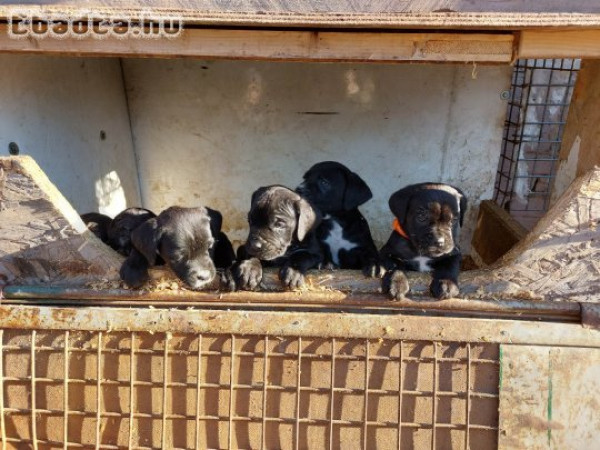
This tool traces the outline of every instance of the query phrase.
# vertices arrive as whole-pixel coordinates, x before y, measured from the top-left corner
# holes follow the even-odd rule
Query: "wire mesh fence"
[[[548,209],[553,179],[555,176],[563,132],[580,63],[577,59],[528,59],[518,60],[514,68],[504,130],[503,141],[495,186],[495,201],[526,227],[531,228]]]
[[[200,449],[253,448],[303,449],[308,448],[433,448],[494,448],[498,437],[498,415],[499,345],[461,342],[255,336],[228,334],[181,334],[138,332],[95,332],[1,329],[0,418],[2,448]]]

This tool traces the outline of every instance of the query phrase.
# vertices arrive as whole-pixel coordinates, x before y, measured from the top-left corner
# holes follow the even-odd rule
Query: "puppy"
[[[384,277],[382,287],[393,299],[401,299],[409,290],[409,284],[403,270],[431,271],[433,278],[430,288],[431,294],[438,299],[445,299],[457,296],[459,292],[458,277],[461,260],[461,253],[457,242],[467,206],[467,200],[464,194],[458,189],[449,185],[437,183],[423,183],[408,186],[396,192],[389,198],[389,206],[396,218],[391,236],[379,253],[388,271]]]
[[[139,288],[149,279],[148,268],[156,264],[158,257],[162,258],[174,273],[191,288],[195,290],[201,289],[210,283],[216,275],[216,267],[227,268],[232,264],[235,255],[231,244],[226,235],[221,232],[222,216],[218,211],[203,207],[193,208],[174,207],[165,210],[157,217],[148,220],[131,232],[132,251],[120,269],[121,278],[132,288]]]
[[[298,288],[304,285],[304,275],[308,269],[317,267],[322,261],[322,253],[314,232],[320,221],[320,213],[305,199],[297,193],[283,186],[262,187],[253,193],[248,217],[249,227],[249,236],[244,246],[238,249],[238,262],[231,268],[229,280],[230,288],[251,290],[257,287],[262,279],[262,266],[261,261],[268,265],[280,267],[279,278],[289,288]]]
[[[102,214],[94,212],[86,213],[80,216],[82,220],[86,225],[89,230],[104,243],[108,243],[108,231],[110,224],[112,220],[109,216]]]
[[[113,219],[108,228],[108,244],[115,250],[124,256],[129,256],[132,249],[131,240],[131,233],[139,226],[148,220],[157,217],[152,211],[142,208],[133,207],[126,209],[120,213]]]
[[[361,269],[366,276],[375,277],[382,276],[384,272],[383,266],[379,265],[379,254],[373,241],[368,223],[357,207],[372,198],[372,192],[366,183],[355,173],[351,171],[344,165],[337,162],[326,161],[314,165],[303,176],[304,182],[295,189],[319,209],[324,216],[317,230],[317,237],[323,249],[325,265],[333,268],[350,269]]]

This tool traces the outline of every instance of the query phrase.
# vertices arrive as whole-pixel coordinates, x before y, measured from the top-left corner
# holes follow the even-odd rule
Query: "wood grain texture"
[[[88,231],[76,212],[31,158],[27,157],[0,158],[0,165],[2,172],[0,187],[0,283],[20,281],[33,284],[44,283],[82,282],[86,280],[118,277],[117,271],[122,259]]]
[[[509,63],[513,58],[513,36],[509,34],[411,33],[333,32],[309,31],[197,29],[186,29],[180,37],[171,39],[148,39],[107,37],[101,40],[91,38],[81,39],[12,39],[8,33],[8,25],[0,25],[0,51],[23,53],[93,56],[123,56],[177,58],[187,57],[213,59],[287,60],[296,61],[415,62],[480,62]]]
[[[139,0],[94,0],[83,3],[71,0],[48,1],[32,1],[0,6],[0,18],[7,18],[17,11],[27,13],[75,15],[92,12],[103,17],[114,17],[125,19],[138,15],[143,11],[179,17],[188,24],[235,26],[255,26],[367,28],[440,28],[503,29],[549,27],[564,27],[575,28],[600,26],[600,4],[594,0],[575,0],[568,2],[560,0],[529,1],[523,0],[490,1],[448,0],[379,0],[358,2],[349,0],[263,0],[253,1],[189,0],[153,1],[143,2]]]
[[[600,58],[600,30],[594,29],[595,30],[559,31],[541,31],[525,30],[520,32],[519,45],[517,57],[522,58]]]

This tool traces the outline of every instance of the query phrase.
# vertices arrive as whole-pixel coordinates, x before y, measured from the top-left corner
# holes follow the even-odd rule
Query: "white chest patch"
[[[432,269],[429,264],[431,260],[432,259],[424,256],[415,257],[412,261],[418,265],[418,271],[421,272],[428,272],[432,270]]]
[[[324,241],[329,248],[334,264],[339,265],[339,254],[340,250],[351,250],[357,246],[356,244],[347,240],[343,238],[343,230],[341,226],[336,221],[332,220],[331,222],[332,226],[328,237]]]

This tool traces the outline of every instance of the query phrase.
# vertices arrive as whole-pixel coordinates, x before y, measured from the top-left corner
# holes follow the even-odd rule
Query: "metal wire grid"
[[[517,60],[513,73],[505,123],[502,148],[495,186],[494,200],[506,209],[527,228],[531,228],[548,208],[562,137],[577,74],[580,67],[580,60],[565,59]]]
[[[93,448],[97,449],[216,448],[460,448],[491,448],[496,445],[498,429],[498,345],[431,341],[356,340],[259,337],[228,335],[181,335],[138,333],[0,330],[0,421],[2,448]]]

